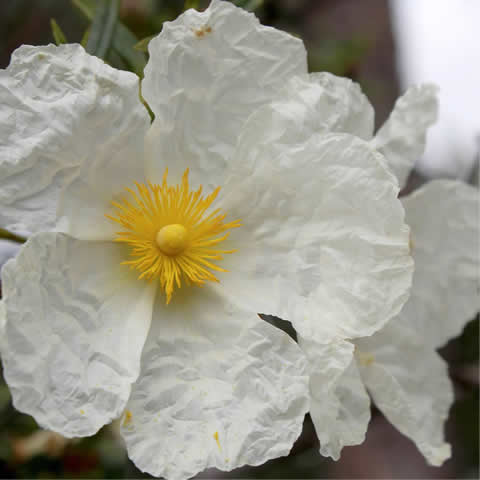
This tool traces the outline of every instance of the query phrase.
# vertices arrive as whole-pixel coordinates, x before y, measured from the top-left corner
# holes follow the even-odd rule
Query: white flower
[[[358,339],[342,351],[338,349],[334,352],[338,367],[311,378],[310,386],[312,397],[311,413],[321,444],[321,453],[338,460],[343,446],[363,443],[370,418],[370,401],[366,388],[378,407],[401,432],[412,439],[430,464],[440,466],[450,455],[450,447],[444,440],[443,427],[454,398],[446,364],[435,350],[458,335],[479,309],[478,278],[479,199],[477,189],[457,181],[435,180],[402,199],[406,212],[406,220],[411,229],[411,245],[415,268],[411,296],[399,315],[393,319],[380,331],[369,337]],[[426,131],[436,117],[435,88],[425,86],[411,88],[397,103],[392,115],[373,140],[373,144],[383,150],[390,165],[403,187],[416,157],[420,156],[424,148]],[[303,348],[312,364],[323,362],[318,352],[304,341]],[[355,348],[355,356],[351,359],[351,353]]]
[[[287,454],[301,430],[303,416],[309,407],[307,365],[300,348],[285,334],[258,318],[257,311],[289,319],[319,349],[344,350],[347,339],[372,334],[399,312],[408,295],[412,272],[407,229],[395,179],[379,153],[360,137],[373,121],[370,107],[353,83],[328,76],[307,76],[303,42],[277,30],[261,26],[254,16],[226,2],[214,1],[205,12],[187,11],[152,40],[142,93],[156,115],[152,127],[138,96],[138,79],[132,74],[114,70],[76,45],[19,48],[14,54],[9,68],[0,74],[0,225],[32,236],[3,270],[4,306],[2,356],[15,407],[34,416],[41,426],[71,437],[90,435],[125,411],[122,430],[130,456],[140,469],[170,478],[185,478],[211,466],[226,470]],[[310,102],[321,92],[324,112],[310,109]]]

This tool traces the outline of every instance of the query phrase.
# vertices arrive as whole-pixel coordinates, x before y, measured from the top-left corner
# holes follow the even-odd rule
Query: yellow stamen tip
[[[221,445],[220,444],[218,431],[216,431],[213,436],[216,442],[219,449],[221,449]]]
[[[185,250],[188,244],[188,233],[185,227],[180,224],[171,224],[163,227],[159,230],[156,236],[156,242],[160,250],[166,255],[173,256],[180,254]]]

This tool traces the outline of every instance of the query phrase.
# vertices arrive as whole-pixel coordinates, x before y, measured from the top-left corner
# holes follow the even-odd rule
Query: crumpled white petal
[[[453,390],[448,375],[447,365],[435,351],[429,347],[421,332],[396,317],[383,329],[372,337],[356,340],[358,365],[363,380],[376,405],[399,431],[414,441],[420,451],[431,465],[438,466],[451,456],[450,445],[445,443],[443,430],[453,398]]]
[[[338,460],[343,446],[357,445],[363,443],[370,418],[370,400],[359,375],[353,355],[354,346],[348,341],[333,342],[325,345],[299,338],[299,344],[306,355],[309,362],[310,382],[310,413],[320,444],[320,454]]]
[[[478,285],[478,190],[461,182],[445,180],[436,180],[429,183],[403,199],[407,222],[411,228],[411,244],[416,265],[411,296],[399,315],[393,319],[379,332],[370,337],[356,340],[356,359],[362,378],[375,402],[392,424],[414,441],[429,463],[439,467],[450,455],[450,445],[445,443],[443,430],[453,398],[453,394],[446,364],[434,350],[459,334],[467,321],[471,319],[479,308]]]
[[[372,139],[374,125],[374,111],[367,97],[363,94],[359,85],[349,79],[323,72],[296,76],[290,79],[274,101],[263,107],[265,113],[257,114],[257,118],[263,120],[268,117],[268,124],[274,123],[277,116],[281,119],[285,117],[289,121],[281,120],[286,127],[285,131],[277,130],[283,137],[289,134],[295,143],[302,137],[306,139],[313,134],[334,132],[341,133],[349,133],[366,140]]]
[[[214,0],[203,13],[190,9],[174,21],[165,23],[159,36],[149,42],[150,59],[145,69],[145,78],[142,84],[142,93],[152,109],[156,117],[148,137],[151,149],[147,177],[153,182],[160,183],[166,164],[172,177],[176,182],[186,168],[195,166],[197,181],[207,187],[216,187],[223,184],[223,176],[239,134],[247,118],[261,105],[270,101],[291,76],[307,73],[306,52],[301,40],[279,30],[261,25],[254,15],[234,6],[230,2]]]
[[[235,273],[222,275],[220,287],[235,301],[249,306],[256,311],[289,320],[301,335],[325,343],[330,339],[351,338],[370,334],[382,327],[390,318],[398,313],[408,297],[413,267],[408,245],[409,237],[395,179],[385,167],[381,157],[367,142],[347,134],[314,135],[297,143],[286,132],[287,143],[279,132],[286,131],[289,122],[279,115],[272,117],[272,122],[265,121],[263,128],[258,128],[264,117],[263,111],[251,117],[240,141],[235,161],[239,172],[233,172],[225,189],[228,193],[219,206],[233,219],[240,218],[243,226],[232,233],[230,245],[239,251],[222,260],[222,266]],[[245,173],[241,162],[255,166]]]
[[[147,283],[137,281],[134,275],[120,264],[123,248],[112,243],[78,241],[63,234],[45,233],[35,235],[23,246],[18,256],[7,263],[2,270],[2,284],[6,314],[2,355],[5,377],[11,391],[14,405],[18,410],[32,415],[43,428],[50,429],[69,437],[91,435],[104,425],[120,415],[129,397],[131,385],[137,378],[140,367],[140,356],[150,325],[155,287]]]
[[[437,88],[429,84],[410,87],[404,95],[398,99],[390,116],[374,137],[372,143],[386,158],[389,166],[398,178],[399,186],[403,188],[415,163],[423,153],[425,148],[427,129],[436,122],[438,111]]]
[[[459,181],[443,180],[435,180],[428,183],[410,195],[402,198],[406,213],[406,219],[411,228],[411,239],[412,253],[415,263],[415,271],[411,295],[400,315],[403,322],[410,325],[421,335],[425,342],[436,347],[442,346],[449,340],[459,335],[467,322],[474,318],[480,307],[479,280],[480,263],[479,246],[479,207],[480,199],[478,189]]]
[[[0,239],[0,268],[11,258],[15,256],[18,252],[21,247],[21,244],[8,240]]]
[[[3,300],[0,300],[0,356],[3,349],[3,345],[5,333],[4,328],[5,330],[6,320],[6,315],[5,306]]]
[[[228,471],[245,464],[258,465],[270,459],[288,454],[293,443],[301,432],[304,415],[308,410],[308,381],[305,358],[297,344],[285,333],[262,320],[252,311],[240,309],[206,286],[175,295],[170,304],[165,306],[162,299],[157,300],[150,333],[143,353],[141,375],[133,388],[121,429],[126,442],[129,456],[142,471],[169,479],[186,479],[209,466]]]
[[[80,45],[48,46],[38,47],[22,46],[13,53],[9,67],[0,73],[0,213],[0,226],[25,235],[55,229],[66,231],[79,238],[105,239],[111,237],[116,228],[104,216],[114,193],[133,184],[134,180],[143,181],[143,138],[149,126],[149,116],[139,99],[139,81],[136,75],[111,68],[98,58],[88,55]]]

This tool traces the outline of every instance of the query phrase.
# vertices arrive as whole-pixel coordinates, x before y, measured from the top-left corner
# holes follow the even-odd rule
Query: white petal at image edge
[[[4,335],[4,330],[6,322],[6,317],[5,306],[3,300],[0,300],[0,358],[3,349]]]
[[[139,79],[132,73],[113,69],[98,58],[87,54],[80,45],[69,44],[57,47],[52,45],[38,47],[23,46],[14,51],[9,67],[0,72],[0,100],[2,107],[0,114],[0,223],[2,227],[26,236],[40,231],[60,230],[82,239],[106,240],[112,238],[117,228],[104,217],[114,196],[135,181],[144,181],[143,151],[144,136],[150,124],[148,113],[139,100]]]
[[[368,338],[357,340],[357,360],[362,377],[376,404],[394,426],[414,442],[430,464],[439,467],[450,455],[450,446],[444,441],[444,429],[449,410],[453,402],[453,391],[446,364],[435,350],[460,333],[466,324],[479,309],[478,276],[479,261],[478,254],[478,219],[479,198],[477,189],[461,182],[448,180],[435,180],[426,184],[408,196],[401,198],[406,210],[407,221],[411,228],[411,245],[416,268],[414,275],[411,296],[398,316],[393,319],[379,332]]]
[[[245,121],[260,106],[269,102],[292,76],[307,73],[306,51],[300,39],[279,30],[261,25],[255,15],[224,1],[214,0],[205,11],[188,10],[172,22],[165,22],[161,33],[149,42],[150,59],[145,69],[145,77],[142,84],[142,93],[155,114],[155,120],[148,136],[149,152],[148,178],[153,182],[160,183],[167,163],[173,183],[178,182],[184,170],[190,167],[192,174],[191,182],[195,185],[202,184],[207,190],[223,185],[225,170]]]
[[[156,286],[139,280],[119,262],[123,260],[121,247],[113,243],[78,241],[63,234],[45,233],[35,235],[28,240],[16,258],[9,261],[2,270],[3,303],[6,315],[2,345],[2,358],[5,379],[10,388],[15,408],[34,417],[41,427],[72,437],[91,435],[121,414],[129,397],[131,385],[137,378],[140,367],[140,357],[150,324]]]
[[[436,348],[442,346],[451,339],[459,335],[468,321],[472,320],[480,308],[480,259],[479,210],[480,198],[478,189],[460,181],[444,180],[433,180],[402,199],[406,212],[406,219],[411,228],[411,244],[415,267],[411,296],[401,313],[402,321],[417,329],[427,343]]]
[[[288,335],[259,318],[255,312],[238,308],[206,285],[202,288],[191,288],[174,296],[168,306],[163,305],[164,299],[157,300],[150,334],[142,358],[142,369],[139,379],[132,388],[132,393],[122,425],[122,434],[126,442],[129,456],[141,471],[171,479],[188,478],[210,466],[228,471],[243,465],[258,465],[277,457],[287,455],[302,429],[304,416],[308,409],[308,381],[305,358],[298,346]]]
[[[451,454],[450,445],[444,440],[444,425],[453,401],[453,388],[449,379],[447,365],[434,349],[429,348],[417,331],[406,328],[393,319],[385,328],[371,337],[355,341],[357,348],[364,355],[369,357],[369,362],[357,362],[363,380],[376,405],[390,422],[402,433],[414,441],[420,451],[431,465],[440,466]]]

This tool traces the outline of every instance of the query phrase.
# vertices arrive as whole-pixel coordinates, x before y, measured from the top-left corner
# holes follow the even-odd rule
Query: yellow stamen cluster
[[[207,211],[218,195],[220,187],[210,194],[202,198],[202,185],[197,191],[190,191],[187,169],[183,175],[181,184],[170,187],[167,183],[168,169],[165,173],[161,185],[136,183],[137,191],[126,187],[128,194],[119,202],[111,202],[116,211],[116,216],[106,215],[109,219],[121,225],[125,230],[117,233],[116,241],[127,244],[131,247],[130,260],[121,262],[140,272],[139,279],[158,280],[166,295],[166,303],[170,302],[175,286],[180,288],[183,283],[201,285],[208,280],[218,282],[217,278],[212,271],[227,271],[211,262],[223,259],[223,254],[231,253],[235,250],[220,250],[215,247],[229,236],[227,230],[241,226],[239,220],[227,223],[223,223],[226,216],[217,209],[209,213]]]

